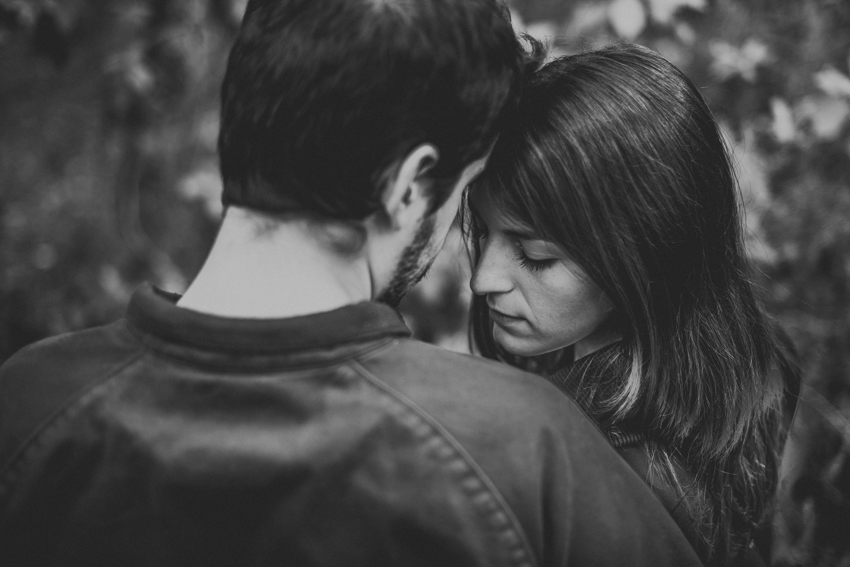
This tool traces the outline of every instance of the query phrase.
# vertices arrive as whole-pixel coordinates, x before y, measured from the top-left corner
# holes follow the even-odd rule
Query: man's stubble
[[[377,297],[377,301],[396,307],[407,292],[425,276],[439,251],[439,247],[434,251],[432,242],[435,226],[435,215],[430,215],[424,218],[414,237],[413,241],[403,250],[400,260],[388,285]]]

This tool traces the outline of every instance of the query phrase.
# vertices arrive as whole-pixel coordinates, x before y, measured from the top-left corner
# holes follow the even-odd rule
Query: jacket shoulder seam
[[[101,387],[128,367],[145,355],[147,349],[142,349],[119,364],[101,378],[71,396],[48,415],[27,435],[20,445],[11,455],[8,461],[0,467],[0,500],[6,496],[14,483],[14,471],[20,464],[33,446],[53,429],[59,421],[81,403],[95,390]]]
[[[444,462],[449,462],[453,465],[459,464],[465,468],[469,480],[460,483],[461,490],[467,494],[472,504],[486,519],[488,525],[499,533],[499,537],[509,546],[511,563],[517,567],[534,567],[536,563],[529,540],[518,519],[491,479],[457,439],[436,419],[412,400],[380,379],[357,360],[350,363],[369,383],[393,401],[398,408],[404,412],[404,425],[414,431],[418,430],[420,436],[427,434],[430,438],[439,440],[438,457]]]

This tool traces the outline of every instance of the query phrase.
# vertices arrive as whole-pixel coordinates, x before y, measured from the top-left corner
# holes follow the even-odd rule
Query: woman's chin
[[[502,349],[511,354],[516,356],[529,357],[544,353],[546,350],[541,350],[539,345],[533,340],[516,336],[506,332],[497,326],[494,326],[493,333],[493,337],[495,341]]]
[[[524,357],[533,357],[553,352],[564,348],[570,345],[558,344],[550,344],[552,342],[542,341],[535,337],[522,337],[506,332],[497,325],[494,325],[493,332],[493,339],[502,349],[512,355]]]

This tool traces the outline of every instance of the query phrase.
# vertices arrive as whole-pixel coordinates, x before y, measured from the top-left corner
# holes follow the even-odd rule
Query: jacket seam
[[[16,481],[14,472],[26,458],[27,453],[55,428],[58,422],[80,404],[95,390],[101,387],[144,356],[148,352],[144,348],[120,364],[105,376],[87,388],[81,390],[67,400],[48,416],[27,436],[18,449],[14,451],[7,463],[0,468],[0,500],[4,499],[10,493]]]
[[[358,373],[410,415],[424,422],[459,460],[465,467],[467,472],[473,475],[480,484],[472,487],[466,483],[460,483],[461,490],[466,492],[473,505],[486,519],[487,524],[496,530],[500,539],[507,534],[510,562],[517,567],[532,567],[536,565],[532,548],[525,532],[516,516],[488,475],[455,437],[435,418],[409,398],[380,379],[359,361],[355,360],[350,363]],[[479,503],[482,496],[493,501],[484,511]]]

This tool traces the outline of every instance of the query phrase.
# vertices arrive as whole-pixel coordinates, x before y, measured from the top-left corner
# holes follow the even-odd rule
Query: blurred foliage
[[[226,2],[135,0],[54,3],[1,0],[0,5],[0,239],[0,361],[22,345],[45,336],[97,324],[120,316],[129,294],[138,283],[149,278],[169,288],[183,288],[187,276],[198,269],[217,226],[217,213],[212,206],[221,188],[216,173],[217,93],[229,44],[239,20],[240,6]]]
[[[145,279],[180,292],[199,268],[215,234],[220,211],[216,154],[218,91],[227,51],[244,8],[244,0],[62,0],[0,0],[0,362],[24,345],[42,337],[103,323],[119,317],[132,290]],[[622,38],[653,47],[685,71],[704,92],[727,133],[737,161],[747,217],[748,244],[769,311],[781,322],[799,349],[805,378],[804,395],[783,465],[783,493],[775,524],[775,565],[850,565],[850,238],[850,1],[834,0],[512,0],[516,27],[553,42],[554,53],[569,53]],[[464,351],[469,266],[456,230],[428,277],[402,304],[418,337]]]

